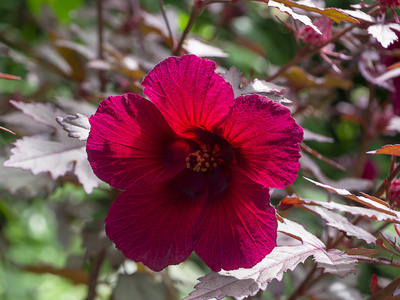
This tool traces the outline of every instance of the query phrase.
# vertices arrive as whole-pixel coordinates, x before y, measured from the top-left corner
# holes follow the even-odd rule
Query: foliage
[[[238,299],[395,299],[399,296],[400,240],[399,138],[400,128],[399,1],[348,1],[245,0],[143,1],[106,0],[86,1],[15,0],[0,2],[0,95],[1,99],[0,156],[0,299],[185,299],[190,300],[232,297]],[[96,111],[99,101],[110,96],[131,92],[143,95],[142,80],[157,63],[172,55],[179,55],[194,54],[217,61],[217,70],[232,86],[235,96],[254,94],[265,96],[290,108],[292,115],[304,129],[300,173],[295,183],[281,190],[271,190],[271,201],[277,210],[278,228],[277,247],[253,268],[213,272],[194,254],[186,261],[156,273],[143,265],[124,258],[105,234],[103,222],[119,192],[98,179],[87,162],[86,142],[90,129],[88,118]]]

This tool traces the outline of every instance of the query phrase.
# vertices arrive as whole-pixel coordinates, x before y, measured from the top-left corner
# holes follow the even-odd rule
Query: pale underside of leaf
[[[342,21],[347,21],[355,23],[359,23],[359,21],[351,16],[350,17],[347,13],[342,10],[334,8],[317,8],[319,7],[305,5],[300,3],[288,0],[277,0],[273,2],[278,2],[282,5],[284,5],[291,8],[293,7],[302,9],[310,12],[314,12],[330,18],[337,23],[341,22]],[[272,1],[264,0],[260,0],[267,3],[269,3]]]
[[[391,210],[388,203],[378,198],[373,197],[366,194],[362,194],[365,196],[358,196],[354,195],[345,189],[340,189],[332,187],[328,185],[319,183],[308,178],[304,178],[318,186],[322,187],[335,193],[362,204],[377,211],[385,213],[399,219],[399,214],[395,211]]]
[[[64,118],[62,117],[57,117],[56,119],[58,123],[62,126],[63,126],[64,130],[68,132],[68,136],[75,138],[78,138],[79,141],[86,141],[89,135],[90,129],[90,124],[88,119],[89,118],[79,113],[74,116],[68,116]]]
[[[368,27],[368,33],[378,40],[379,43],[386,49],[389,45],[398,40],[397,34],[392,30],[392,29],[400,31],[400,24],[376,24]]]
[[[388,214],[383,212],[377,211],[373,209],[356,206],[352,206],[330,201],[329,202],[317,201],[302,199],[295,197],[286,197],[280,202],[284,205],[294,205],[299,207],[303,207],[303,205],[309,206],[311,205],[316,206],[320,206],[330,210],[337,210],[341,212],[349,213],[355,216],[361,216],[372,219],[376,219],[378,221],[385,221],[397,224],[400,224],[400,219],[397,212],[393,211],[391,212],[397,213],[394,217],[393,214]]]
[[[38,136],[25,137],[16,141],[15,146],[11,151],[12,155],[4,164],[5,167],[20,168],[25,170],[29,170],[35,175],[45,172],[49,172],[51,176],[54,180],[70,171],[75,171],[75,174],[83,185],[86,192],[90,193],[101,181],[95,177],[87,160],[86,156],[85,146],[78,142],[72,139],[70,144],[47,140],[45,136]]]
[[[348,219],[341,215],[332,211],[323,208],[318,206],[313,206],[305,205],[304,207],[309,210],[315,213],[327,221],[327,225],[342,231],[346,233],[349,236],[353,236],[359,239],[361,239],[369,243],[376,243],[376,238],[371,234],[362,228],[351,223]]]
[[[295,269],[297,265],[304,262],[308,257],[313,256],[318,267],[324,268],[324,272],[332,273],[337,275],[343,277],[350,273],[354,273],[357,260],[355,257],[348,255],[341,251],[335,249],[326,251],[325,246],[319,239],[304,229],[301,225],[287,219],[279,218],[282,221],[278,223],[278,231],[282,232],[290,236],[302,241],[302,245],[290,246],[278,246],[259,263],[251,269],[241,269],[230,271],[220,271],[218,274],[213,272],[199,279],[200,283],[195,288],[193,292],[182,300],[221,299],[227,296],[240,300],[255,294],[260,290],[265,290],[270,282],[274,279],[282,280],[283,275],[286,271]]]
[[[300,14],[294,12],[292,8],[284,5],[284,4],[277,1],[269,0],[268,2],[268,6],[278,8],[281,12],[286,13],[292,17],[293,19],[297,20],[313,29],[314,30],[318,33],[322,35],[321,31],[318,28],[318,27],[313,24],[311,19],[308,16]]]
[[[227,82],[231,84],[234,93],[234,97],[236,98],[243,95],[255,94],[259,94],[265,96],[274,101],[289,104],[293,102],[285,98],[282,94],[285,88],[277,85],[273,83],[262,80],[255,79],[254,81],[249,82],[243,86],[241,86],[242,82],[242,73],[237,68],[233,66],[227,71],[221,74],[221,75]]]

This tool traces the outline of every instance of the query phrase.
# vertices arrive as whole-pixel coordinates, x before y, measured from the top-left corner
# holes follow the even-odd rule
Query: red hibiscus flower
[[[158,271],[172,264],[177,264],[187,259],[193,251],[214,271],[252,267],[263,259],[276,245],[277,223],[274,209],[269,202],[269,188],[281,188],[293,182],[299,168],[299,144],[302,139],[302,130],[291,117],[288,109],[266,97],[256,95],[242,96],[235,99],[231,85],[215,72],[215,63],[192,55],[180,57],[171,57],[158,64],[143,80],[144,93],[151,101],[134,94],[111,97],[101,102],[97,111],[90,119],[91,129],[87,144],[88,157],[95,174],[101,179],[118,189],[124,190],[113,203],[105,221],[107,234],[125,256],[135,261],[140,261],[153,270]]]

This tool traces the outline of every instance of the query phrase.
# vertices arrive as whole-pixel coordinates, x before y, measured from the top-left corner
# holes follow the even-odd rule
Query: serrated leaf
[[[309,210],[315,213],[325,220],[327,221],[327,225],[342,231],[346,233],[349,236],[353,236],[359,239],[361,239],[369,243],[375,243],[377,239],[371,234],[362,228],[351,223],[348,219],[341,215],[318,206],[311,206],[305,205],[304,207]]]
[[[227,82],[231,84],[234,93],[234,97],[236,98],[242,95],[255,94],[259,94],[263,96],[266,96],[272,100],[283,103],[291,103],[291,101],[282,96],[282,93],[285,88],[264,80],[260,80],[256,79],[248,83],[241,87],[242,79],[242,73],[236,67],[232,66],[229,70],[221,74],[221,75]]]
[[[242,72],[235,67],[236,66],[231,66],[229,70],[221,74],[220,74],[225,80],[226,81],[231,84],[232,87],[234,92],[234,97],[236,98],[241,95],[241,91],[240,91],[242,80]]]
[[[361,216],[377,220],[378,221],[385,221],[395,223],[400,223],[400,216],[398,212],[391,210],[391,214],[384,213],[373,209],[356,206],[352,206],[330,201],[329,202],[317,201],[302,199],[295,197],[286,197],[281,200],[281,204],[284,208],[284,206],[291,205],[302,208],[304,204],[305,205],[314,205],[323,207],[330,210],[337,210],[342,212],[349,213],[356,216]]]
[[[15,142],[15,147],[11,149],[12,155],[4,164],[5,167],[20,168],[25,170],[29,170],[35,175],[45,172],[49,172],[51,176],[54,180],[70,171],[74,170],[76,175],[87,193],[91,193],[94,187],[98,186],[101,181],[94,175],[88,162],[85,147],[82,143],[71,141],[71,143],[64,143],[56,141],[50,141],[44,136],[37,135],[30,137],[24,137]]]
[[[400,31],[400,24],[392,23],[388,24],[378,24],[372,25],[368,27],[368,33],[378,40],[379,43],[385,48],[386,48],[391,44],[398,40],[397,34],[392,30],[395,30]]]
[[[91,193],[94,187],[97,187],[101,182],[94,174],[87,160],[87,155],[85,149],[85,143],[69,138],[57,121],[55,117],[59,116],[62,120],[66,119],[65,124],[73,133],[83,140],[85,135],[84,127],[88,127],[88,121],[85,116],[79,115],[68,118],[66,112],[49,103],[24,103],[11,100],[12,104],[25,114],[18,119],[24,119],[28,115],[40,125],[36,130],[41,129],[47,134],[39,134],[29,137],[25,137],[15,142],[15,147],[11,150],[12,155],[3,165],[7,167],[18,168],[29,170],[34,174],[38,174],[48,172],[54,180],[67,173],[73,171],[87,193]],[[81,106],[90,112],[93,109],[92,105]],[[51,137],[48,133],[50,127],[50,132],[56,132],[55,137]],[[73,104],[72,110],[77,109],[78,105]]]
[[[375,18],[374,18],[368,14],[358,9],[354,10],[341,9],[341,12],[346,13],[346,14],[351,16],[357,19],[363,20],[369,22],[374,23],[376,22]]]
[[[378,150],[368,151],[367,154],[386,154],[391,155],[400,156],[400,144],[396,144],[392,145],[386,145],[379,149]]]
[[[341,277],[345,277],[350,273],[356,273],[355,267],[358,261],[357,259],[353,257],[348,255],[342,251],[335,249],[330,249],[327,251],[316,251],[313,253],[314,259],[317,264],[317,266],[324,269],[324,273],[328,273],[337,275]]]
[[[266,0],[266,1],[270,7],[274,7],[279,9],[280,11],[289,15],[294,19],[297,20],[313,29],[314,30],[318,33],[322,35],[321,31],[318,28],[318,27],[313,24],[311,19],[307,16],[302,14],[295,13],[291,7],[293,3],[290,1],[283,1],[279,0],[275,1],[271,0]]]
[[[365,196],[358,196],[354,195],[347,190],[345,189],[340,189],[329,186],[312,180],[308,178],[304,178],[307,180],[313,183],[318,186],[322,187],[335,193],[357,202],[375,210],[388,214],[395,217],[399,217],[398,216],[397,212],[394,211],[389,208],[389,204],[386,202],[378,198],[364,194],[363,195]]]
[[[90,124],[87,116],[77,113],[75,116],[59,117],[56,118],[57,122],[62,126],[63,126],[64,130],[68,132],[68,137],[78,138],[79,141],[86,141],[89,135],[90,129]]]
[[[49,174],[40,174],[35,176],[30,172],[25,170],[14,168],[7,168],[3,166],[5,159],[0,157],[0,186],[12,194],[25,197],[32,198],[38,196],[44,196],[50,193],[54,190],[56,186],[56,182],[50,178]]]
[[[200,283],[195,288],[196,290],[182,300],[195,300],[216,298],[221,299],[227,296],[240,300],[255,294],[260,290],[265,290],[270,282],[274,279],[281,280],[284,273],[288,270],[294,270],[298,264],[302,263],[310,256],[314,256],[315,262],[327,272],[342,276],[355,272],[355,267],[357,259],[348,255],[341,251],[333,249],[328,251],[325,250],[325,245],[316,237],[304,229],[301,225],[287,219],[279,218],[282,222],[278,222],[278,231],[283,232],[291,237],[296,236],[302,240],[303,244],[294,246],[278,246],[258,264],[250,269],[241,269],[230,271],[220,271],[218,274],[213,272],[199,279]]]
[[[68,116],[65,112],[57,108],[53,105],[49,103],[27,103],[13,100],[9,100],[11,104],[20,110],[25,114],[31,117],[36,121],[42,124],[44,124],[52,127],[58,130],[59,126],[55,119],[56,116]]]
[[[288,0],[277,0],[273,2],[279,2],[279,3],[291,8],[293,7],[303,9],[307,11],[314,12],[330,18],[337,23],[339,23],[342,21],[346,22],[347,21],[355,23],[359,23],[360,22],[356,19],[350,16],[341,10],[340,9],[332,8],[321,8],[309,6],[292,1]],[[269,4],[272,1],[264,0],[260,0]]]

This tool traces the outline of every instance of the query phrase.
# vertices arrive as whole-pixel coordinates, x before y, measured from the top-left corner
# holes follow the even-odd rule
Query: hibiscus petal
[[[141,261],[154,271],[159,271],[170,265],[179,263],[187,259],[193,250],[193,229],[204,202],[203,197],[186,197],[180,193],[176,193],[168,183],[159,183],[149,186],[145,186],[122,192],[112,204],[105,222],[107,235],[115,244],[118,249],[127,257],[137,262]]]
[[[145,87],[144,92],[157,107],[163,115],[174,131],[182,134],[192,127],[201,127],[210,130],[214,125],[219,123],[229,112],[234,103],[234,94],[231,85],[224,80],[221,76],[215,73],[215,63],[211,61],[192,55],[188,55],[181,57],[171,57],[159,63],[143,80],[142,85]]]
[[[283,188],[292,183],[296,178],[300,165],[298,161],[300,157],[300,150],[299,145],[303,138],[303,130],[290,115],[289,109],[265,97],[257,95],[249,95],[236,98],[236,102],[229,116],[220,126],[221,134],[230,144],[234,149],[238,167],[251,179],[269,188]]]
[[[228,188],[222,193],[207,200],[196,225],[194,238],[195,240],[195,251],[204,262],[214,271],[227,270],[231,270],[239,268],[248,268],[252,267],[263,259],[276,246],[277,226],[277,222],[274,209],[269,204],[269,190],[251,180],[237,169],[234,169],[232,179]]]
[[[191,151],[185,142],[174,133],[156,107],[149,101],[140,96],[133,94],[124,94],[126,95],[111,97],[102,101],[96,113],[89,119],[91,127],[86,149],[88,154],[88,158],[94,172],[98,177],[112,186],[119,189],[128,189],[136,186],[165,181],[173,177],[185,169],[187,155]]]

